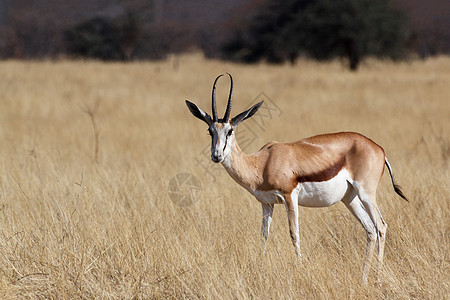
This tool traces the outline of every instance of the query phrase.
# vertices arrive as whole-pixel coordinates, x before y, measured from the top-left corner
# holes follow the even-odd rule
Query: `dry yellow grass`
[[[449,182],[448,161],[450,153],[450,57],[403,63],[368,61],[357,74],[349,72],[338,62],[322,64],[302,60],[296,66],[244,65],[204,60],[200,55],[188,55],[156,63],[42,62],[0,61],[0,293],[2,298],[212,298],[302,298],[337,299],[386,298],[449,299]],[[211,84],[216,74],[231,71],[235,80],[233,115],[243,110],[263,91],[279,107],[277,114],[266,118],[263,129],[251,124],[255,139],[245,151],[253,152],[268,140],[291,141],[319,133],[349,130],[362,132],[384,147],[397,179],[410,199],[409,204],[397,196],[385,174],[378,191],[378,203],[388,226],[384,267],[378,273],[372,270],[367,288],[360,281],[365,250],[365,232],[341,203],[326,209],[300,209],[300,237],[304,262],[298,265],[290,240],[284,208],[277,205],[266,254],[262,256],[259,236],[261,217],[261,205],[201,153],[209,144],[205,125],[190,115],[183,101],[188,98],[209,112]],[[194,174],[202,186],[192,205],[185,207],[173,204],[168,182],[182,172]],[[94,114],[99,136],[98,158],[95,162],[93,126],[86,110],[93,110],[98,101],[98,109]],[[218,110],[223,114],[228,88],[227,80],[218,84]],[[211,168],[215,178],[203,171],[197,160]]]

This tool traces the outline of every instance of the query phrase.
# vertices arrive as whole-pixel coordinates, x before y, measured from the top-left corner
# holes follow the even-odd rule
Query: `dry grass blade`
[[[0,146],[0,185],[0,296],[5,299],[27,298],[140,299],[188,298],[217,299],[291,298],[300,299],[446,299],[450,293],[449,281],[450,267],[448,258],[450,206],[449,198],[448,145],[450,134],[450,58],[446,57],[403,63],[370,61],[357,73],[348,72],[338,61],[320,64],[305,59],[296,66],[240,65],[205,59],[192,53],[177,59],[178,69],[174,70],[172,60],[145,63],[57,62],[0,61]],[[285,208],[275,207],[270,237],[264,255],[260,239],[261,205],[233,181],[223,169],[209,161],[209,142],[204,124],[191,116],[184,103],[187,98],[206,108],[210,106],[211,81],[220,73],[231,72],[235,83],[232,116],[250,106],[258,95],[267,95],[277,106],[276,114],[260,111],[257,120],[265,114],[263,127],[249,121],[249,129],[240,133],[248,142],[245,153],[256,151],[269,140],[290,141],[325,132],[359,131],[384,147],[396,177],[411,202],[405,202],[396,195],[386,170],[378,191],[377,203],[388,226],[384,266],[369,275],[369,285],[365,288],[361,282],[366,237],[363,229],[342,204],[323,209],[299,208],[300,235],[303,263],[297,264],[289,235]],[[181,197],[195,193],[197,198],[180,206],[171,198],[170,181],[179,174],[189,174],[200,183],[179,190]],[[217,107],[219,112],[225,110],[229,84],[225,80],[217,85]]]

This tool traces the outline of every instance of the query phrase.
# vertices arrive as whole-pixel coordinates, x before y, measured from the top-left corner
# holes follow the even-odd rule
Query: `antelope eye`
[[[233,131],[233,129],[230,129],[227,134],[228,137],[232,135]]]

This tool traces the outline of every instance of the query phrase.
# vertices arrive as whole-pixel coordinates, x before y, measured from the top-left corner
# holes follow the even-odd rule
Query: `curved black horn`
[[[223,120],[226,122],[230,121],[229,120],[229,118],[231,110],[232,102],[233,84],[233,80],[231,74],[227,72],[228,76],[229,75],[231,83],[230,88],[229,96],[226,111]]]
[[[223,74],[220,74],[215,80],[213,85],[212,94],[212,108],[213,122],[218,122],[217,110],[216,105],[216,84],[219,78],[223,76]]]

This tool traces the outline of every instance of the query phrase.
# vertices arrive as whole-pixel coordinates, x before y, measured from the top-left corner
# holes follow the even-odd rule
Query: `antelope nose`
[[[218,162],[220,161],[220,155],[217,153],[212,153],[211,156],[212,161],[217,163]]]

